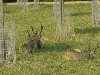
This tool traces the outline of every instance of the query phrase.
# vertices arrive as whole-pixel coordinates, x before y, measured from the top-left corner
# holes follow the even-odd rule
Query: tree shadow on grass
[[[15,13],[19,11],[16,11],[12,10],[14,11],[6,10],[3,12],[8,14],[11,13]],[[21,11],[21,10],[22,9],[18,10]]]
[[[74,12],[76,13],[72,13],[71,16],[78,16],[81,15],[79,16],[83,15],[87,15],[92,13],[90,12]]]
[[[80,29],[76,28],[75,31],[76,35],[78,33],[84,34],[87,33],[93,33],[94,34],[100,32],[100,27],[91,27],[93,28],[88,28]]]
[[[8,14],[9,13],[14,13],[16,12],[12,12],[8,10],[5,11],[3,12]]]
[[[43,53],[47,52],[51,52],[55,51],[56,52],[60,52],[65,51],[71,48],[71,46],[69,44],[65,43],[57,43],[53,44],[44,44],[42,48],[43,49],[38,50],[40,51],[37,50],[37,52],[43,52]]]

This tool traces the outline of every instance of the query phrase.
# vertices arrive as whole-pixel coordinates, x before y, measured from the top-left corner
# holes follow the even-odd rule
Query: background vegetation
[[[2,0],[5,2],[16,2],[18,0]],[[64,0],[67,1],[92,1],[90,0]],[[54,0],[41,0],[39,1],[51,2]],[[35,0],[28,0],[33,2]]]

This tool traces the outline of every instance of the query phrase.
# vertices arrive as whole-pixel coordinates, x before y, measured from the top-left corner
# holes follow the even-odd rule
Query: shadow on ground
[[[81,15],[79,16],[91,14],[91,12],[82,12],[78,13],[80,12],[74,12],[76,13],[72,13],[71,16],[78,16]]]
[[[95,33],[93,34],[98,33],[100,32],[100,27],[93,27],[91,28],[87,28],[81,29],[75,28],[75,32],[76,34],[79,33],[83,34],[88,33]]]
[[[52,51],[58,52],[65,51],[71,48],[71,45],[69,45],[65,43],[56,43],[54,44],[44,44],[42,48],[42,49],[35,51],[38,52],[44,52],[42,53],[47,52],[54,52]]]

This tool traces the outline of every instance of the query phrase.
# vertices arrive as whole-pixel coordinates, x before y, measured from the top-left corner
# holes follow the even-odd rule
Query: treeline
[[[3,2],[16,2],[18,0],[3,0]],[[90,0],[63,0],[66,1],[92,1]],[[40,0],[42,3],[42,1],[47,2],[52,2],[54,0]],[[35,0],[27,0],[31,2]]]

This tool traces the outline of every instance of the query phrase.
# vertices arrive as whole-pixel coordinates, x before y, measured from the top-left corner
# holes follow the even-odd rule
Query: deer
[[[31,53],[32,54],[33,53],[35,49],[40,49],[42,47],[41,44],[41,40],[43,27],[41,24],[41,29],[39,33],[37,32],[39,31],[34,32],[34,30],[32,26],[31,25],[31,29],[33,33],[32,37],[27,29],[28,37],[28,42],[23,44],[20,48],[21,50],[22,48],[22,52],[25,51],[27,51],[27,53]]]
[[[78,52],[74,50],[69,50],[71,51],[66,52],[64,56],[66,60],[74,60],[79,61],[85,59],[92,59],[96,53],[96,51],[99,47],[100,49],[99,42],[97,42],[96,48],[91,49],[90,46],[90,45],[89,43],[89,47],[87,51],[82,52]]]
[[[41,24],[41,31],[38,33],[36,30],[35,34],[32,26],[31,29],[32,29],[34,36],[33,34],[33,38],[36,42],[37,46],[36,48],[40,49],[41,47],[41,40],[43,27]]]

